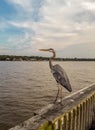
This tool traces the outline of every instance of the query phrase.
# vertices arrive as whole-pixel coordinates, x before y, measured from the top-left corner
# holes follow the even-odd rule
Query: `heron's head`
[[[54,52],[54,49],[50,48],[48,49],[38,49],[41,51],[45,51]]]

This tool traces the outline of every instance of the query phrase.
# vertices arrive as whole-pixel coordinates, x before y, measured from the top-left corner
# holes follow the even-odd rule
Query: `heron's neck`
[[[49,65],[52,70],[52,68],[53,66],[52,61],[56,56],[55,52],[53,52],[53,56],[49,59]]]

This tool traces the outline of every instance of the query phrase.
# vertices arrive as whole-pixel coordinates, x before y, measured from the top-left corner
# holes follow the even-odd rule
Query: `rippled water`
[[[57,91],[56,83],[50,72],[49,65],[48,67],[48,62],[0,62],[0,130],[6,130],[11,127],[12,127],[21,122],[31,117],[32,116],[34,111],[54,101]],[[56,63],[61,65],[66,71],[70,79],[73,90],[73,92],[76,91],[93,83],[95,83],[95,62],[54,62],[54,64]],[[63,97],[69,94],[64,88],[63,90]]]

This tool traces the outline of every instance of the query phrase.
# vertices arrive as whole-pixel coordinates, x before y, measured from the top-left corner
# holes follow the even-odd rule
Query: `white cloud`
[[[8,0],[12,5],[13,3],[13,7],[14,5],[17,9],[19,7],[25,11],[28,12],[32,11],[31,0]],[[21,11],[20,9],[19,11]]]
[[[31,22],[19,22],[9,21],[9,24],[18,28],[22,28],[31,29],[33,27],[33,23]]]
[[[91,1],[87,2],[83,2],[83,6],[84,8],[89,10],[94,12],[92,13],[95,13],[94,10],[95,12],[95,2],[89,2]]]
[[[18,35],[13,37],[9,37],[8,41],[7,41],[7,46],[9,46],[9,48],[12,48],[17,50],[23,50],[26,49],[30,47],[30,44],[29,44],[31,40],[30,34],[26,32],[26,33],[24,33],[24,34],[19,36]],[[9,45],[10,45],[10,46]]]
[[[39,13],[41,17],[41,19],[36,22],[32,20],[30,12],[33,13],[33,8],[32,1],[34,0],[8,0],[10,3],[14,5],[17,9],[22,15],[24,18],[24,12],[27,12],[27,14],[29,17],[29,19],[27,19],[21,20],[20,18],[16,20],[9,21],[10,26],[13,26],[22,29],[26,29],[25,36],[23,40],[22,41],[22,37],[20,38],[18,43],[18,39],[13,40],[18,44],[20,44],[21,41],[21,45],[24,46],[23,44],[28,41],[30,44],[32,51],[35,51],[32,49],[45,48],[52,47],[59,50],[66,47],[70,45],[81,43],[85,43],[88,41],[95,41],[94,37],[95,33],[94,34],[95,26],[95,2],[88,0],[63,0],[44,0],[44,1],[39,10]],[[20,12],[20,8],[18,8],[18,6],[22,8],[21,12]],[[36,35],[32,35],[32,30],[35,34]],[[28,40],[29,38],[29,42]]]

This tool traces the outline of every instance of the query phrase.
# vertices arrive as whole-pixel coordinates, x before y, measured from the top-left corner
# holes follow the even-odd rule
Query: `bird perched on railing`
[[[50,57],[49,61],[49,65],[52,73],[58,85],[56,86],[58,86],[58,90],[57,95],[55,101],[56,102],[58,98],[59,96],[61,100],[61,104],[62,102],[62,87],[66,88],[70,93],[72,90],[69,80],[69,79],[66,73],[63,68],[59,65],[58,64],[54,65],[52,63],[53,58],[54,59],[56,55],[54,49],[50,48],[51,49],[38,49],[41,51],[48,51],[53,53],[53,55],[54,56]]]

